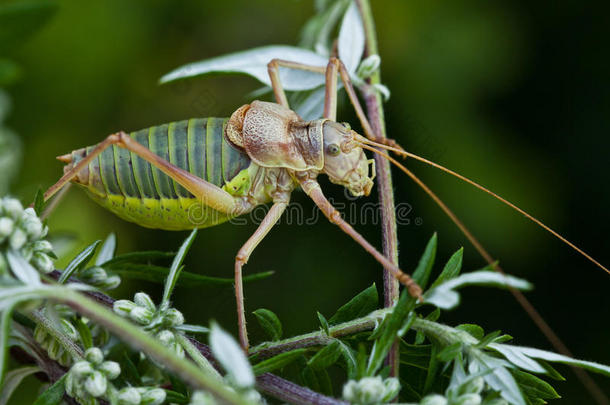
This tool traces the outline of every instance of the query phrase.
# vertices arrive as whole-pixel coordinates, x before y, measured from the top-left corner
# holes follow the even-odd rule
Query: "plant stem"
[[[382,243],[384,255],[398,266],[398,244],[392,178],[389,162],[380,156],[375,154],[379,200],[381,204],[382,214]],[[373,86],[381,83],[379,68],[368,80],[368,85],[362,89],[366,105],[368,118],[375,133],[378,137],[386,138],[386,131],[382,98]],[[365,35],[365,57],[371,55],[378,54],[376,32],[371,8],[368,0],[356,0],[363,20]],[[389,270],[385,269],[384,274],[384,307],[390,307],[399,299],[399,283]],[[399,346],[396,342],[389,352],[386,361],[390,368],[390,376],[397,376],[399,365]]]

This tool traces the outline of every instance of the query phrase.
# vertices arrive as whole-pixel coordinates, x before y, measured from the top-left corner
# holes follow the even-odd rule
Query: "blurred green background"
[[[610,264],[606,233],[610,223],[607,161],[610,148],[609,23],[600,3],[508,0],[491,2],[459,1],[449,2],[373,0],[379,36],[383,81],[393,92],[386,109],[388,133],[407,149],[461,172],[505,196],[561,232],[605,264]],[[11,190],[25,201],[31,200],[37,188],[50,186],[63,172],[56,156],[98,141],[116,130],[133,130],[165,122],[201,116],[226,116],[246,101],[247,94],[261,86],[252,79],[233,76],[194,79],[164,86],[156,85],[160,76],[185,63],[266,44],[297,44],[300,28],[313,12],[313,1],[279,1],[61,0],[54,16],[37,34],[8,55],[21,66],[21,80],[7,89],[14,105],[6,124],[21,136],[24,147],[23,167]],[[537,289],[528,296],[577,357],[610,364],[609,276],[516,213],[462,183],[415,162],[407,163],[449,204],[509,272],[532,281]],[[247,310],[265,307],[277,312],[288,336],[317,328],[316,310],[330,316],[341,304],[374,281],[380,286],[380,266],[331,224],[321,221],[313,226],[279,225],[260,245],[245,268],[245,273],[276,270],[274,277],[245,286]],[[74,187],[49,221],[52,231],[77,233],[75,251],[113,231],[118,235],[120,252],[149,249],[175,250],[187,233],[149,230],[124,222],[96,205]],[[411,204],[410,224],[400,227],[401,267],[410,272],[432,232],[439,232],[438,268],[462,245],[466,248],[465,271],[482,267],[485,263],[441,211],[406,178],[395,172],[396,201]],[[440,318],[449,324],[476,322],[489,331],[500,329],[516,337],[515,343],[549,349],[547,342],[508,293],[482,289],[468,289],[462,307]],[[235,253],[256,227],[223,225],[201,231],[186,263],[188,271],[231,278]],[[174,301],[191,323],[206,323],[213,317],[235,333],[233,290],[229,287],[221,289],[178,289]],[[591,399],[569,370],[560,368],[570,381],[553,384],[568,404]],[[139,288],[160,296],[161,287],[145,283],[125,282],[115,295],[126,299]],[[380,231],[375,225],[355,226],[380,247]],[[329,194],[339,201],[344,199],[343,190],[324,181]],[[314,206],[298,191],[292,199],[312,211]],[[263,337],[251,316],[251,335],[255,342]],[[355,124],[352,112],[344,106],[339,115]],[[595,378],[609,395],[609,380]]]

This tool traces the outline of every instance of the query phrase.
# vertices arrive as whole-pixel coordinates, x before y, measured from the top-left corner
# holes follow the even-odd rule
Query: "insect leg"
[[[277,222],[284,212],[288,204],[289,194],[286,197],[276,200],[257,229],[237,253],[235,261],[235,287],[237,306],[238,325],[240,342],[243,349],[247,352],[249,345],[246,323],[244,305],[244,300],[242,280],[242,267],[247,261],[252,252],[268,233]]]
[[[410,276],[403,272],[393,263],[379,252],[365,239],[344,220],[342,219],[340,214],[325,197],[319,184],[314,180],[309,179],[301,182],[301,186],[303,190],[314,202],[329,220],[332,223],[337,225],[342,230],[350,236],[387,269],[406,287],[410,295],[422,300],[422,289]]]
[[[100,143],[83,159],[61,177],[59,181],[49,188],[44,196],[45,201],[49,199],[71,180],[94,159],[108,147],[114,145],[125,148],[142,158],[177,182],[205,204],[221,212],[238,215],[246,211],[249,207],[242,205],[241,201],[220,188],[170,163],[139,143],[123,132],[119,132],[108,136],[105,140]]]
[[[279,67],[282,67],[308,71],[325,74],[325,68],[306,64],[278,59],[272,59],[268,64],[268,71],[274,93],[277,103],[289,109],[289,104],[285,92],[281,83],[279,72]]]

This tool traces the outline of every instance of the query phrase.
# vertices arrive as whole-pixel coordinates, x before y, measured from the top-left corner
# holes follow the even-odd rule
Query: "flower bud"
[[[94,397],[98,397],[102,395],[106,392],[107,386],[107,379],[100,371],[95,371],[85,379],[84,384],[85,389],[90,395]]]
[[[184,348],[177,342],[175,342],[171,344],[169,348],[172,352],[174,352],[176,356],[180,358],[184,358],[185,356]]]
[[[45,253],[49,253],[52,251],[52,247],[51,243],[46,240],[39,240],[35,242],[34,241],[33,247],[32,245],[34,251],[39,252]]]
[[[133,320],[143,325],[150,323],[153,317],[154,313],[148,309],[140,306],[136,306],[130,311],[129,317]]]
[[[505,400],[501,398],[496,398],[498,399],[494,399],[485,403],[487,405],[509,405],[509,403]]]
[[[92,347],[86,351],[84,356],[87,361],[95,365],[98,365],[102,363],[104,359],[104,355],[100,349],[96,347]]]
[[[396,378],[388,378],[384,381],[385,389],[385,393],[381,401],[385,403],[390,402],[399,394],[401,387],[399,380]]]
[[[5,217],[1,217],[0,220],[0,240],[3,238],[8,236],[13,232],[14,228],[14,222],[11,218]]]
[[[112,275],[107,277],[104,281],[100,283],[100,287],[107,290],[113,289],[119,286],[121,282],[121,280],[120,276],[116,275]]]
[[[141,402],[141,396],[137,389],[133,387],[127,387],[120,390],[117,396],[118,401],[120,405],[139,405]]]
[[[114,302],[113,307],[114,312],[122,316],[127,317],[128,317],[132,310],[136,307],[135,303],[129,300],[118,300]]]
[[[465,394],[457,398],[455,402],[456,405],[480,405],[482,401],[481,395],[473,393],[468,393],[470,394]]]
[[[49,342],[47,349],[48,356],[53,360],[58,360],[59,358],[63,353],[63,348],[56,339],[52,338]]]
[[[459,390],[459,394],[465,394],[472,393],[476,394],[480,393],[483,389],[485,385],[485,381],[484,381],[483,377],[479,376],[472,379],[460,386]]]
[[[175,326],[182,325],[184,322],[184,317],[182,313],[176,309],[174,308],[170,308],[165,312],[164,317],[167,323],[171,326]]]
[[[173,332],[169,330],[163,330],[159,332],[158,332],[156,336],[159,341],[165,346],[167,346],[171,344],[175,341],[175,336]]]
[[[74,363],[70,370],[70,373],[79,378],[89,374],[93,372],[93,369],[91,365],[88,361],[79,361],[75,363]]]
[[[43,232],[43,226],[41,222],[35,217],[31,217],[33,218],[29,218],[23,222],[22,227],[28,236],[30,240],[35,240],[41,237]]]
[[[121,371],[120,366],[117,362],[111,361],[104,361],[98,368],[99,372],[100,371],[110,380],[117,378],[120,374]]]
[[[156,309],[156,307],[149,295],[143,292],[139,292],[134,295],[134,301],[138,306],[143,307],[149,310],[154,312]]]
[[[64,351],[57,361],[58,361],[59,364],[64,367],[68,367],[72,362],[72,357],[70,353],[66,351]]]
[[[33,254],[33,265],[39,270],[44,273],[51,273],[54,269],[54,265],[52,259],[45,253],[38,252]]]
[[[365,377],[358,381],[350,380],[343,388],[343,397],[350,402],[360,404],[376,404],[381,402],[385,394],[385,386],[381,377]]]
[[[369,56],[361,62],[357,69],[357,76],[362,79],[368,78],[377,71],[380,65],[381,61],[379,55],[374,54]]]
[[[33,336],[37,343],[41,345],[46,341],[49,336],[44,328],[37,324],[34,330],[33,335]]]
[[[163,389],[157,388],[153,388],[151,389],[147,389],[142,395],[142,399],[141,401],[142,405],[146,404],[147,405],[160,405],[165,401],[166,397],[166,393]]]
[[[20,228],[16,228],[11,235],[9,239],[9,243],[11,248],[15,250],[18,250],[22,248],[27,241],[27,236],[25,232]]]
[[[436,394],[432,394],[425,397],[420,401],[420,405],[447,405],[448,403],[447,399],[444,396]]]
[[[217,403],[213,396],[210,394],[206,392],[202,391],[197,391],[191,395],[191,401],[189,405],[216,405]]]
[[[102,268],[97,266],[93,266],[95,267],[88,268],[79,273],[79,278],[84,281],[91,284],[96,284],[104,281],[107,277],[107,272]]]
[[[6,215],[10,217],[15,220],[22,216],[23,211],[23,207],[19,200],[11,198],[3,198],[3,209]]]

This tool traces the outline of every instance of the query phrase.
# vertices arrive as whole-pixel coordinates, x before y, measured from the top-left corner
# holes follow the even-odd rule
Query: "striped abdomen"
[[[128,150],[112,145],[89,164],[87,169],[80,172],[75,182],[86,187],[94,199],[123,218],[147,227],[166,229],[187,229],[214,225],[227,219],[226,215],[220,213],[208,207],[202,207],[194,196],[165,174]],[[249,180],[246,169],[251,165],[247,155],[230,144],[224,137],[224,130],[227,120],[218,118],[202,118],[169,123],[134,132],[129,135],[138,142],[169,162],[195,175],[236,195],[246,191]],[[72,152],[72,162],[66,169],[70,168],[92,150],[93,146]]]

